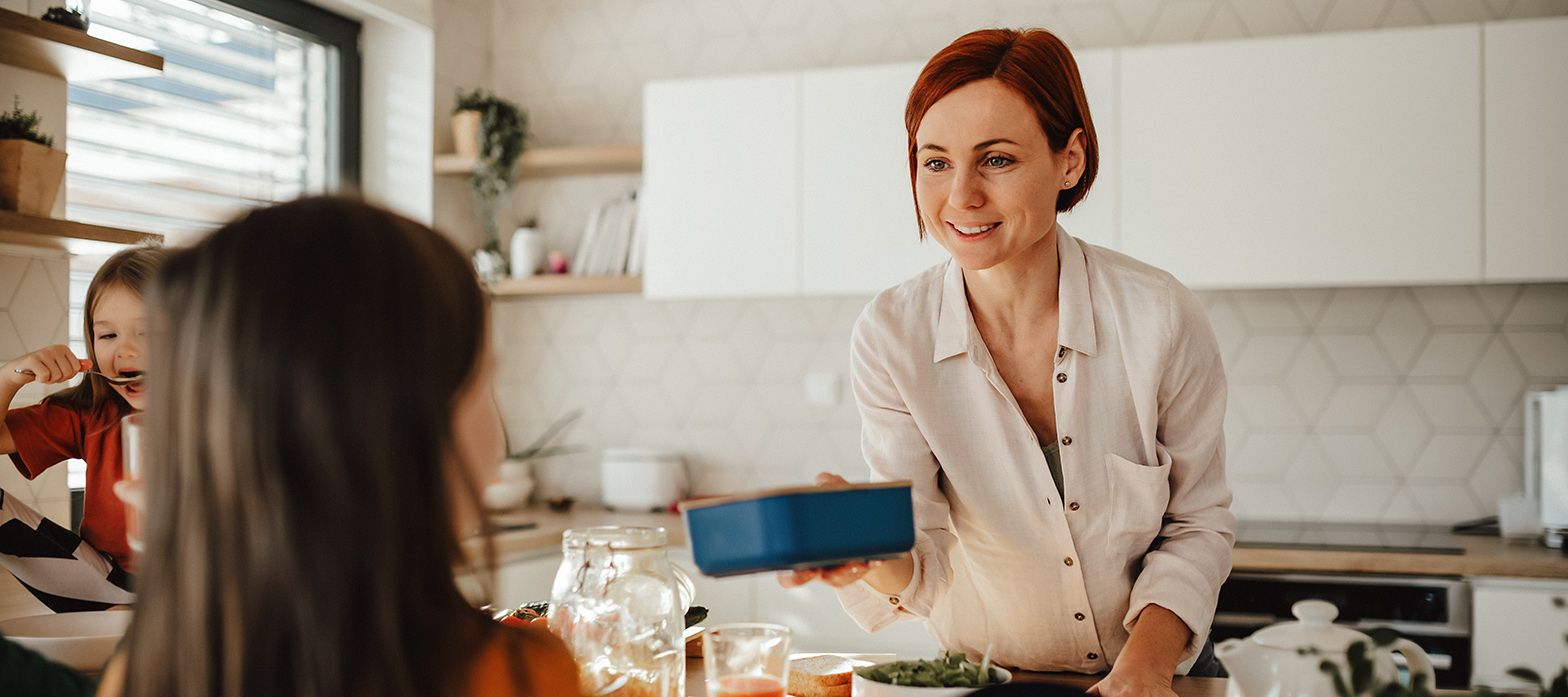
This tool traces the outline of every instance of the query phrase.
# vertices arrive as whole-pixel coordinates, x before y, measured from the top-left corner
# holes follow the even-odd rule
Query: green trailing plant
[[[583,410],[576,409],[559,418],[548,427],[541,436],[521,451],[512,451],[508,443],[508,459],[521,460],[528,460],[539,459],[560,455],[581,452],[586,448],[581,445],[552,445],[553,441],[572,423],[583,415]]]
[[[1397,631],[1386,628],[1375,628],[1366,632],[1373,642],[1370,646],[1364,641],[1358,641],[1347,647],[1346,654],[1349,676],[1342,674],[1338,665],[1330,661],[1322,661],[1318,668],[1330,678],[1339,697],[1356,697],[1360,695],[1370,695],[1374,697],[1433,697],[1432,686],[1427,684],[1427,675],[1412,675],[1411,684],[1408,688],[1396,680],[1385,684],[1377,684],[1373,648],[1386,650],[1401,637]]]
[[[485,250],[501,254],[497,216],[509,198],[517,177],[517,161],[526,148],[529,136],[527,114],[515,104],[482,89],[466,92],[459,88],[455,112],[470,110],[481,112],[478,134],[478,155],[467,184],[475,205],[475,211],[486,231]]]
[[[54,141],[53,137],[41,133],[38,129],[41,120],[36,112],[23,112],[20,107],[19,95],[15,99],[13,111],[5,112],[0,112],[0,140],[18,139],[31,141],[52,148]]]

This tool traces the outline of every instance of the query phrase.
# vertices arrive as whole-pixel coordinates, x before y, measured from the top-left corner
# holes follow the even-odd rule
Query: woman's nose
[[[977,208],[985,204],[985,199],[981,179],[977,172],[960,170],[952,181],[952,187],[949,193],[949,205],[955,208],[962,209]]]

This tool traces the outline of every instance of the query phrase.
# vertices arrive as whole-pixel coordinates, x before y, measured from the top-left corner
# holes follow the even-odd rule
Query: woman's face
[[[103,287],[92,306],[92,335],[93,349],[99,371],[111,376],[130,377],[141,374],[143,370],[142,352],[145,340],[145,327],[143,301],[138,294],[123,285],[116,284]],[[140,410],[146,408],[142,382],[127,385],[110,385],[135,409]]]
[[[1081,130],[1074,133],[1063,153],[1054,153],[1031,108],[1022,97],[993,78],[961,86],[935,103],[925,114],[916,133],[916,195],[924,227],[965,270],[978,271],[1002,265],[1043,244],[1054,244],[1055,206],[1058,193],[1076,183],[1084,162]]]
[[[452,429],[455,461],[451,474],[465,477],[480,489],[495,481],[499,466],[505,455],[504,430],[494,390],[494,354],[486,338],[472,377],[455,399]],[[453,509],[459,517],[458,530],[469,530],[477,527],[481,512],[474,508],[474,501],[460,482],[454,481],[452,488]]]

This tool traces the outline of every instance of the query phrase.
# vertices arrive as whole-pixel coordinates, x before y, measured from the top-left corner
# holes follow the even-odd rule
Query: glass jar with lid
[[[685,612],[692,598],[690,579],[667,559],[667,535],[663,528],[617,527],[596,527],[568,530],[563,537],[564,559],[553,584],[548,623],[551,630],[566,642],[580,666],[583,693],[607,697],[681,697],[684,693],[685,656],[683,636]]]

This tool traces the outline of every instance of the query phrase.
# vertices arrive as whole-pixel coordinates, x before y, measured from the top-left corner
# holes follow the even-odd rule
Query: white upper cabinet
[[[872,294],[898,284],[949,256],[932,238],[920,239],[910,180],[904,113],[905,102],[923,63],[900,64],[810,71],[804,74],[802,89],[802,293],[809,295]]]
[[[781,296],[797,294],[800,284],[799,72],[649,83],[645,91],[643,212],[648,232],[644,276],[644,295],[660,298]]]
[[[1484,24],[1486,113],[1485,120],[1486,198],[1485,275],[1487,281],[1531,281],[1568,279],[1568,79],[1564,79],[1563,68],[1568,66],[1568,17]]]
[[[1468,25],[1133,48],[1121,53],[1121,247],[1127,254],[1170,271],[1188,285],[1202,288],[1338,286],[1472,282],[1481,281],[1481,142],[1480,25]]]
[[[1090,119],[1095,129],[1098,148],[1098,168],[1095,180],[1085,198],[1068,213],[1058,213],[1058,222],[1072,237],[1114,249],[1120,248],[1120,237],[1117,221],[1117,212],[1120,175],[1120,116],[1118,112],[1116,82],[1118,55],[1114,49],[1076,51],[1074,55],[1089,104]]]

